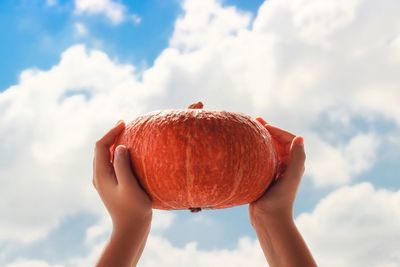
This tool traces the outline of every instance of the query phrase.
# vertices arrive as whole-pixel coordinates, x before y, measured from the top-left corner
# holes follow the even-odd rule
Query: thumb
[[[137,182],[132,171],[130,163],[130,158],[128,152],[128,151],[125,146],[121,145],[119,145],[115,150],[114,167],[115,173],[117,178],[118,184],[124,185],[130,183],[135,183]]]
[[[292,184],[293,189],[296,190],[299,184],[305,169],[305,161],[306,157],[304,149],[304,139],[300,136],[296,136],[292,141],[290,151],[290,159],[284,175],[284,180]]]

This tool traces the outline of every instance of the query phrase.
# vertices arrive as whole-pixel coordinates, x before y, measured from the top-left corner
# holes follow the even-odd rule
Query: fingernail
[[[257,117],[258,120],[261,121],[262,124],[267,124],[269,123],[262,118],[261,117]]]
[[[295,140],[295,144],[298,145],[302,145],[303,147],[304,143],[304,138],[300,136],[297,136]]]
[[[125,146],[121,145],[119,145],[116,149],[116,155],[118,156],[122,156],[126,154],[126,150]]]

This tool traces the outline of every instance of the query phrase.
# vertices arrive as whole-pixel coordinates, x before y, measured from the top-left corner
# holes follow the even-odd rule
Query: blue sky
[[[46,0],[22,1],[5,0],[0,3],[0,29],[3,33],[2,42],[0,67],[2,74],[0,81],[0,87],[2,91],[9,86],[16,83],[20,72],[26,68],[36,67],[42,69],[47,69],[59,60],[60,53],[70,46],[76,43],[84,43],[91,47],[96,47],[95,39],[101,42],[101,48],[111,56],[121,62],[132,63],[145,66],[151,65],[161,50],[167,46],[169,38],[172,34],[175,20],[182,12],[181,7],[178,0],[168,1],[153,0],[147,1],[128,1],[125,5],[129,11],[140,15],[141,19],[140,26],[126,21],[116,27],[102,16],[85,16],[73,14],[74,4],[70,1],[57,1],[57,6],[49,5]],[[242,9],[255,13],[263,1],[257,0],[252,1],[226,0],[223,5],[234,5]],[[76,36],[74,28],[76,22],[85,23],[92,34],[89,38]]]
[[[5,34],[1,52],[1,68],[3,73],[0,86],[3,89],[17,81],[18,75],[22,70],[28,67],[35,67],[43,69],[47,69],[59,60],[60,53],[68,47],[76,43],[86,43],[90,46],[95,46],[92,39],[97,39],[101,41],[104,49],[114,57],[118,58],[121,62],[142,63],[151,64],[162,48],[166,46],[172,32],[174,20],[180,14],[180,7],[177,1],[131,1],[126,5],[130,12],[140,13],[142,20],[139,26],[132,23],[123,23],[117,27],[112,26],[107,19],[101,16],[88,17],[73,14],[74,3],[70,1],[61,1],[55,6],[49,6],[46,1],[7,1],[1,1],[0,9],[8,12],[1,12],[1,29]],[[90,30],[92,38],[78,37],[74,32],[74,22],[84,22]]]
[[[91,266],[111,228],[109,218],[91,184],[92,143],[119,119],[131,120],[136,116],[156,109],[185,107],[201,99],[209,109],[224,109],[263,117],[270,122],[304,137],[307,155],[306,168],[295,206],[296,223],[321,266],[397,266],[400,256],[394,238],[400,238],[400,204],[398,170],[400,139],[400,92],[398,74],[400,63],[400,25],[396,24],[400,4],[389,1],[355,0],[344,1],[292,0],[247,1],[239,0],[170,1],[56,0],[6,0],[0,2],[0,28],[2,35],[0,50],[0,146],[0,174],[2,203],[0,211],[0,265],[9,267],[32,266]],[[192,214],[186,211],[156,212],[153,226],[140,266],[152,267],[155,260],[159,266],[265,266],[265,261],[248,218],[247,205],[229,209]]]

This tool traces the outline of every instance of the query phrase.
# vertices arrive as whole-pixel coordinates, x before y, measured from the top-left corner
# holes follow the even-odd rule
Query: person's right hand
[[[261,117],[256,119],[268,130],[272,137],[278,154],[279,165],[277,178],[261,197],[249,205],[250,218],[252,223],[259,217],[268,217],[283,216],[286,218],[292,218],[294,200],[295,200],[297,190],[306,166],[304,165],[306,156],[304,150],[303,138],[295,135],[277,127],[266,123]]]

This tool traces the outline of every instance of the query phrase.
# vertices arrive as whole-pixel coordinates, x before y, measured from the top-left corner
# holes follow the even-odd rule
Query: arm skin
[[[256,118],[260,123],[265,126],[270,133],[273,139],[278,152],[280,165],[277,179],[274,183],[264,194],[264,195],[249,205],[249,212],[251,224],[255,230],[261,246],[270,267],[313,267],[317,265],[313,257],[294,222],[293,215],[293,206],[300,181],[304,171],[305,154],[304,149],[303,138],[292,134],[267,123],[261,118]]]
[[[122,231],[117,231],[113,230],[110,239],[106,245],[99,260],[96,266],[100,267],[101,266],[136,266],[139,259],[144,248],[145,244],[149,231],[150,227],[150,223],[146,223],[142,224],[138,224],[136,228],[129,229]]]
[[[112,233],[96,265],[98,267],[112,267],[110,266],[126,267],[136,266],[145,246],[146,242],[151,226],[152,214],[151,201],[147,194],[141,188],[132,172],[130,165],[129,154],[126,147],[120,145],[115,150],[114,162],[111,162],[110,155],[110,149],[116,138],[124,129],[125,124],[121,121],[99,140],[96,143],[95,156],[93,162],[93,184],[96,189],[112,219],[113,227]]]

